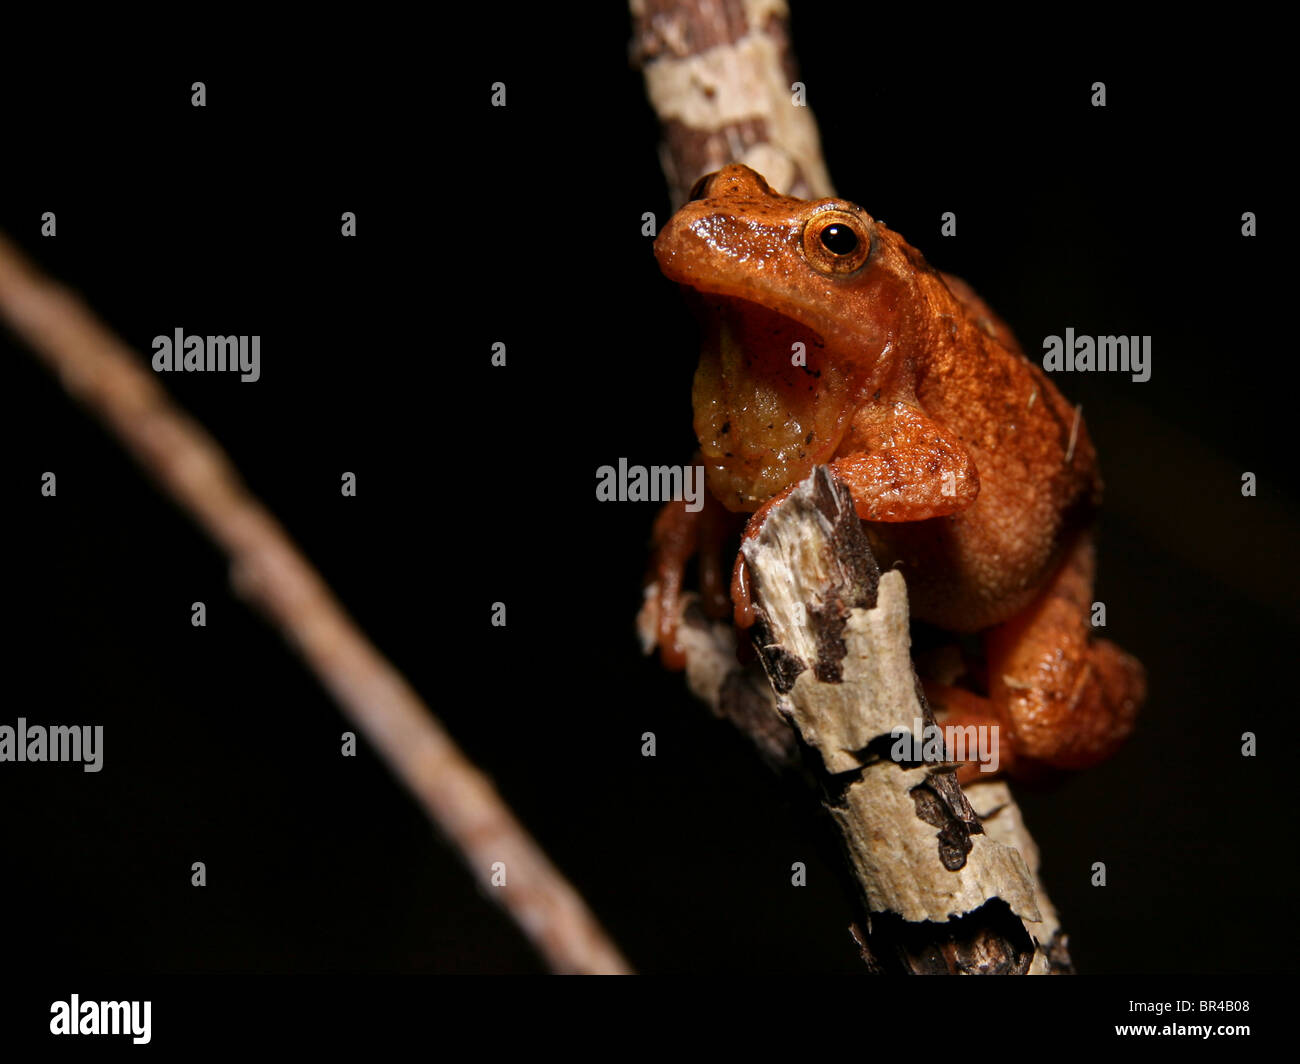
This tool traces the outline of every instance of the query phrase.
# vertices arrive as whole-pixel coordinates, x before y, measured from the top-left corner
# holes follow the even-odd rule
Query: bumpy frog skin
[[[660,268],[699,302],[705,338],[693,390],[695,426],[714,504],[690,515],[680,503],[666,506],[655,526],[661,656],[669,668],[684,666],[676,631],[683,566],[698,549],[705,606],[715,613],[725,604],[718,554],[727,531],[726,511],[751,514],[744,535],[756,535],[768,510],[818,464],[825,464],[852,489],[859,513],[881,566],[899,565],[907,580],[913,616],[954,632],[986,632],[988,696],[928,683],[927,693],[953,724],[999,724],[1001,763],[1014,775],[1029,775],[1043,765],[1080,769],[1108,757],[1127,735],[1146,690],[1142,666],[1113,644],[1091,637],[1093,550],[1089,524],[1102,495],[1095,453],[1080,415],[1021,351],[1010,331],[963,281],[936,271],[903,238],[845,199],[805,201],[777,194],[750,168],[734,164],[704,179],[654,242]],[[743,561],[736,559],[731,593],[738,627],[752,624]]]

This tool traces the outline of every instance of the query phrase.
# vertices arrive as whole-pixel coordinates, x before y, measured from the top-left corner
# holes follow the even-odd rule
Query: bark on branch
[[[900,963],[904,970],[1021,973],[1048,970],[1048,951],[1059,928],[1020,851],[989,834],[950,767],[892,761],[890,753],[901,730],[921,744],[935,722],[911,662],[907,592],[899,570],[879,573],[847,488],[821,466],[769,518],[758,537],[744,545],[757,607],[755,642],[776,698],[776,712],[792,723],[813,759],[828,809],[838,826],[869,916],[859,938],[866,959],[884,970]],[[1009,796],[997,795],[991,808],[1008,809]],[[976,794],[981,805],[991,796]]]
[[[847,488],[820,466],[769,517],[758,537],[745,545],[758,619],[753,636],[768,683],[737,664],[729,627],[710,623],[689,603],[684,611],[681,641],[687,652],[687,681],[696,694],[749,735],[770,763],[814,781],[839,832],[862,914],[853,932],[871,971],[904,973],[1041,974],[1071,970],[1058,919],[1037,876],[1038,855],[1005,783],[980,781],[963,792],[949,766],[896,762],[889,757],[898,727],[920,740],[934,720],[911,662],[906,589],[899,571],[878,572]],[[652,638],[656,598],[649,596],[638,623],[647,642]]]

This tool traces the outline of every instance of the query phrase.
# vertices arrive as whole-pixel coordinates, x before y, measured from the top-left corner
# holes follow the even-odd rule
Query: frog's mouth
[[[706,463],[710,488],[729,510],[749,511],[807,475],[815,465],[831,460],[846,431],[862,376],[840,358],[828,358],[823,335],[791,317],[742,298],[688,291],[702,324],[703,336],[700,359],[693,386],[694,425]]]

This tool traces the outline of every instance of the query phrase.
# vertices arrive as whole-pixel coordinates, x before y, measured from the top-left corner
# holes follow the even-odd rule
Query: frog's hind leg
[[[964,688],[923,680],[922,685],[928,702],[939,714],[936,723],[945,730],[945,736],[954,734],[948,730],[976,728],[975,732],[966,732],[965,748],[968,756],[957,772],[958,781],[963,785],[994,778],[999,774],[1017,775],[1019,768],[1011,744],[1001,741],[1006,732],[997,714],[995,705],[987,698]],[[974,755],[980,748],[989,749],[991,744],[996,744],[997,764],[983,768]],[[947,755],[955,758],[958,752],[950,744]],[[984,744],[979,741],[980,735],[985,736]]]
[[[1090,617],[1095,566],[1091,533],[1081,533],[1040,595],[1020,614],[986,634],[990,699],[1006,727],[1016,756],[1064,769],[1082,769],[1109,758],[1128,736],[1146,692],[1145,674],[1140,662],[1107,640],[1093,638]]]

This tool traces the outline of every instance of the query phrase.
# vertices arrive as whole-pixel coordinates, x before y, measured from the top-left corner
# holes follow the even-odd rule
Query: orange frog
[[[1090,525],[1102,493],[1095,452],[1079,413],[1024,354],[1008,328],[963,281],[934,270],[903,238],[845,199],[801,200],[777,194],[749,167],[734,164],[702,179],[654,242],[660,269],[701,304],[704,338],[693,390],[694,421],[712,499],[698,514],[669,503],[654,524],[661,660],[672,669],[685,665],[676,637],[684,566],[698,550],[703,604],[715,617],[728,612],[721,555],[730,514],[751,514],[743,535],[756,536],[767,511],[820,463],[849,485],[878,563],[902,567],[913,616],[955,633],[984,632],[988,694],[930,683],[925,692],[952,724],[999,725],[1001,763],[1011,775],[1032,776],[1047,766],[1079,770],[1108,757],[1128,735],[1146,688],[1139,661],[1090,631],[1094,557]],[[743,558],[737,557],[730,586],[735,622],[742,630],[752,623]]]

